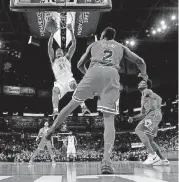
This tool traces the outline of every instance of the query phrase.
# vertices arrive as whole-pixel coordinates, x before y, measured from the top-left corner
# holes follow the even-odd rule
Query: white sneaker
[[[56,162],[54,161],[52,161],[52,165],[56,165]]]
[[[170,163],[166,158],[165,160],[161,160],[163,161],[163,165],[166,166],[170,165]]]
[[[160,160],[159,156],[155,153],[154,155],[150,154],[149,154],[147,159],[142,163],[145,165],[150,165],[155,163],[159,161],[160,161]]]
[[[33,164],[33,161],[30,160],[28,164],[31,165]]]
[[[170,165],[169,161],[167,159],[161,160],[161,159],[152,165],[157,166],[166,166]]]

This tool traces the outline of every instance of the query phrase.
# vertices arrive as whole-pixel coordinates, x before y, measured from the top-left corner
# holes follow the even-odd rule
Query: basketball
[[[46,31],[50,32],[51,33],[52,32],[56,32],[58,28],[56,21],[50,17],[47,22],[46,25]]]

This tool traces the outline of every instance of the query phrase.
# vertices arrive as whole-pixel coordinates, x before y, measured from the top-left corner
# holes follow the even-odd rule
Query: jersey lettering
[[[60,63],[59,66],[61,71],[62,70],[66,68],[66,67],[64,63]]]
[[[103,51],[104,55],[103,57],[103,61],[112,61],[113,51],[109,50],[107,50],[107,49]]]

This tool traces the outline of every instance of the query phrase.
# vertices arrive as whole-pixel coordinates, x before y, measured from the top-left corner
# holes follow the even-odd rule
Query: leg
[[[138,136],[142,142],[145,146],[148,152],[149,153],[153,155],[155,154],[155,153],[151,145],[148,137],[145,133],[143,129],[141,128],[143,124],[142,123],[141,121],[137,126],[135,130],[135,132]]]
[[[149,135],[147,134],[148,137],[151,145],[153,149],[157,154],[160,158],[161,160],[165,160],[165,157],[163,156],[159,147],[155,142],[154,140],[154,136]]]
[[[51,157],[52,161],[52,163],[55,163],[54,157],[55,159],[55,155],[52,149],[52,146],[50,141],[48,141],[47,146],[47,148]]]
[[[103,160],[108,161],[110,161],[111,154],[115,139],[115,133],[114,118],[115,115],[114,114],[104,113],[106,112],[103,113],[104,119],[104,153]]]
[[[156,153],[149,139],[148,135],[155,136],[154,129],[153,119],[151,118],[154,116],[149,115],[145,117],[137,126],[135,130],[136,134],[138,135],[142,142],[145,146],[148,151],[149,154],[147,159],[145,160],[143,164],[147,165],[154,164],[160,161],[160,159],[158,155]]]
[[[35,158],[40,151],[40,148],[37,148],[33,154],[29,162],[30,162],[30,163],[34,161]]]
[[[68,89],[67,87],[68,91],[75,91],[77,87],[77,84],[75,80],[73,79],[75,78],[73,78],[69,80],[68,85]],[[85,103],[86,102],[83,102],[80,104],[83,115],[87,112],[90,113],[90,112]]]
[[[58,112],[59,98],[60,92],[59,88],[55,87],[54,87],[52,91],[52,98],[53,110],[54,112]]]
[[[51,127],[47,133],[48,133],[46,137],[49,139],[54,132],[56,128],[58,128],[61,123],[66,120],[66,118],[70,115],[73,110],[77,108],[80,104],[81,103],[74,100],[71,100],[67,106],[63,108],[56,119]]]

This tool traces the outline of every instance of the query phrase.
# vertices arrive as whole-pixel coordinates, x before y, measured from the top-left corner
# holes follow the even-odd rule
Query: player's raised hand
[[[139,73],[138,77],[144,78],[142,79],[146,81],[148,80],[148,75],[146,74]]]
[[[131,123],[133,122],[133,118],[131,117],[129,117],[128,122]]]

